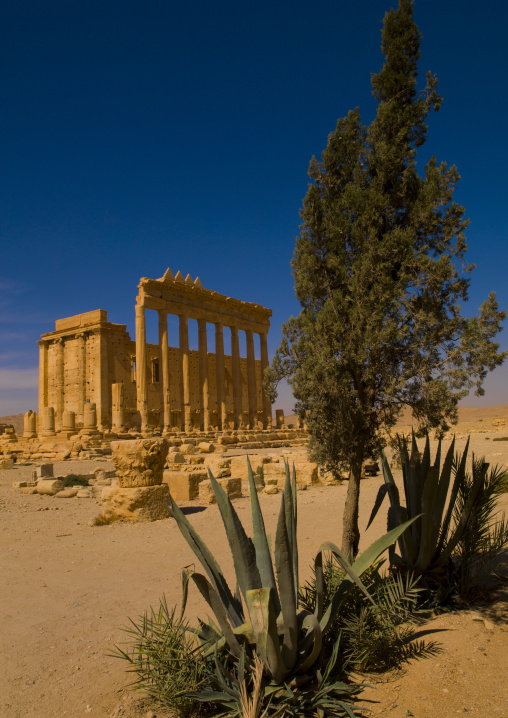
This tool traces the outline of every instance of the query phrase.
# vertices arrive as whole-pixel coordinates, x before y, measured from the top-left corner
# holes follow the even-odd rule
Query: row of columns
[[[148,430],[148,392],[145,307],[136,304],[136,376],[137,406],[140,413],[142,431]],[[181,382],[180,387],[181,429],[189,432],[192,428],[190,390],[188,316],[181,314],[179,318],[179,345]],[[163,431],[171,431],[171,415],[169,373],[169,352],[167,311],[159,310],[159,359],[161,370],[162,387]],[[209,386],[206,319],[198,319],[199,382],[201,405],[201,424],[204,431],[208,431],[211,426],[211,413],[209,403]],[[225,429],[227,425],[223,324],[215,321],[216,386],[218,421],[219,429]],[[233,388],[234,428],[240,428],[242,421],[242,399],[240,358],[238,328],[231,325],[232,376]],[[247,342],[247,369],[249,412],[249,426],[255,429],[258,413],[253,330],[245,330]],[[267,333],[260,333],[261,351],[261,372],[268,366]],[[267,429],[271,421],[271,405],[264,396],[263,405],[263,426]]]

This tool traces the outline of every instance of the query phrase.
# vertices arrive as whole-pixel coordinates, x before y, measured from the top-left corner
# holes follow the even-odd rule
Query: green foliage
[[[364,671],[384,670],[399,665],[408,658],[427,655],[435,650],[435,645],[415,640],[415,631],[420,619],[420,612],[417,603],[420,592],[415,579],[409,573],[404,579],[400,576],[382,575],[380,571],[381,563],[375,563],[362,577],[363,583],[374,602],[367,601],[364,594],[355,587],[348,595],[328,634],[325,652],[329,652],[335,640],[340,636],[342,653],[355,670]],[[325,584],[327,588],[324,603],[328,605],[330,596],[343,579],[344,573],[342,567],[330,557],[325,564]],[[311,580],[301,590],[301,604],[311,611],[315,608],[315,580]]]
[[[252,513],[253,539],[248,537],[231,502],[209,470],[209,475],[225,528],[233,559],[238,589],[232,593],[216,560],[172,498],[170,512],[205,571],[206,576],[188,568],[183,571],[183,612],[187,600],[189,581],[193,581],[213,612],[215,620],[200,626],[199,638],[206,645],[205,656],[215,655],[216,679],[197,699],[220,704],[225,711],[231,712],[245,673],[253,672],[254,654],[258,655],[263,664],[265,677],[264,697],[270,696],[275,711],[279,701],[297,706],[294,711],[305,714],[316,710],[316,694],[322,697],[321,708],[329,715],[352,715],[349,698],[357,689],[344,688],[331,677],[337,656],[322,669],[323,641],[350,590],[355,586],[369,596],[360,578],[406,528],[405,524],[377,540],[351,565],[344,555],[333,543],[323,543],[316,556],[314,568],[316,580],[314,612],[299,608],[296,479],[295,468],[291,479],[288,465],[273,549],[274,563],[249,461],[248,468]],[[342,580],[331,595],[328,605],[324,606],[325,584],[322,556],[330,552],[344,569]],[[229,656],[223,659],[226,648]]]
[[[508,544],[508,524],[504,521],[494,521],[497,494],[506,484],[508,474],[497,466],[488,473],[489,465],[482,459],[478,460],[473,456],[471,477],[466,469],[469,438],[463,453],[454,457],[455,439],[451,443],[441,470],[441,440],[438,445],[435,461],[431,465],[430,444],[427,435],[424,451],[420,454],[413,434],[411,456],[404,441],[400,441],[405,505],[401,505],[399,493],[384,452],[380,455],[385,483],[379,489],[368,526],[376,516],[385,496],[389,495],[388,526],[394,527],[410,519],[417,519],[399,538],[399,555],[391,548],[389,556],[394,567],[422,575],[424,585],[435,593],[434,601],[440,602],[451,596],[454,591],[464,599],[471,595],[484,578],[493,573],[497,556]]]
[[[162,597],[158,612],[152,608],[135,622],[131,620],[131,626],[123,629],[130,640],[114,651],[110,655],[127,661],[130,666],[129,671],[136,673],[138,678],[132,684],[156,700],[159,704],[186,716],[194,710],[196,702],[185,694],[196,690],[207,670],[207,665],[200,648],[196,646],[195,637],[189,631],[187,622],[177,616],[175,608],[169,611],[165,597]]]
[[[441,441],[439,442],[435,462],[431,466],[430,443],[427,435],[423,455],[419,451],[413,434],[411,455],[409,455],[405,441],[400,441],[405,502],[405,506],[401,505],[398,490],[384,452],[380,453],[385,484],[380,487],[368,525],[372,522],[387,494],[390,500],[388,515],[388,526],[394,527],[410,519],[415,519],[410,528],[402,534],[399,540],[399,556],[391,549],[390,558],[393,565],[422,574],[427,586],[443,586],[447,583],[448,566],[454,551],[463,534],[488,466],[483,464],[481,472],[475,479],[468,497],[454,523],[452,518],[456,509],[460,485],[464,482],[469,439],[463,453],[457,457],[454,470],[454,457],[455,439],[451,444],[441,469]],[[455,478],[452,483],[452,470]]]
[[[471,266],[466,265],[465,210],[452,199],[459,172],[431,156],[421,177],[417,167],[417,152],[426,140],[428,113],[440,105],[436,77],[428,73],[425,88],[417,89],[417,69],[420,52],[420,35],[412,17],[412,0],[400,0],[398,8],[386,14],[382,34],[383,68],[372,76],[373,94],[378,103],[376,116],[369,126],[363,125],[358,107],[338,121],[319,160],[313,157],[309,169],[310,183],[301,212],[301,233],[297,238],[292,264],[296,295],[303,309],[283,326],[282,342],[265,377],[273,400],[277,383],[285,376],[292,387],[298,413],[306,413],[313,458],[339,478],[340,470],[352,468],[342,548],[348,554],[357,550],[359,538],[357,520],[361,464],[366,456],[379,452],[384,430],[392,429],[404,404],[410,406],[421,428],[438,427],[441,431],[457,419],[457,404],[472,388],[481,396],[484,377],[507,357],[494,340],[506,313],[500,312],[494,294],[489,295],[475,318],[462,317],[459,303],[468,299]]]
[[[89,481],[85,476],[73,474],[70,474],[65,477],[62,480],[65,487],[82,486],[89,486]]]
[[[492,441],[508,441],[508,437],[496,437],[492,439],[494,440]]]
[[[481,476],[480,486],[464,531],[454,553],[454,585],[460,601],[470,601],[487,592],[498,579],[507,576],[508,565],[500,561],[501,554],[508,546],[508,522],[504,519],[496,520],[498,512],[497,506],[498,494],[508,490],[508,474],[506,470],[498,466],[493,467],[488,474],[482,473],[485,462],[483,457],[479,459],[473,458],[471,476],[467,471],[460,484],[454,514],[455,523],[460,522],[460,516],[468,502],[476,484]]]

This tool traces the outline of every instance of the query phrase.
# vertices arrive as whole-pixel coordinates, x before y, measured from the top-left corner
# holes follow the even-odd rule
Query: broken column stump
[[[147,438],[138,440],[111,442],[112,458],[115,467],[119,486],[107,486],[103,489],[101,498],[104,517],[114,516],[122,520],[135,521],[154,521],[169,516],[164,504],[169,502],[169,487],[162,483],[164,466],[169,448],[168,440],[157,438]]]

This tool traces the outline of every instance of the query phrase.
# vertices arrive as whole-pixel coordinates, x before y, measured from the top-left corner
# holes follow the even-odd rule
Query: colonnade
[[[239,328],[237,323],[226,324],[221,321],[215,321],[216,390],[218,430],[227,429],[227,417],[224,349],[224,326],[229,326],[231,334],[233,400],[233,423],[235,430],[243,426],[243,416],[239,338]],[[136,376],[137,408],[140,414],[142,432],[148,431],[148,380],[145,305],[137,304],[135,309],[136,313]],[[189,364],[190,356],[188,326],[189,314],[179,313],[180,414],[180,429],[187,432],[192,430],[191,390]],[[163,432],[172,431],[171,412],[176,408],[171,406],[168,329],[168,310],[157,308],[158,314],[159,338],[159,359],[162,396]],[[198,316],[199,389],[201,417],[200,424],[202,430],[207,431],[212,427],[211,419],[207,335],[207,320]],[[246,327],[247,359],[247,372],[249,428],[257,428],[258,409],[254,331]],[[268,365],[267,332],[260,332],[261,364],[262,373]],[[271,425],[271,406],[263,393],[262,417],[263,429]]]

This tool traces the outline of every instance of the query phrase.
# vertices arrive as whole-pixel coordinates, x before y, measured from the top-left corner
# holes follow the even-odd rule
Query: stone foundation
[[[122,520],[137,522],[148,521],[154,521],[170,517],[164,505],[170,503],[169,487],[165,484],[152,486],[140,486],[132,488],[123,488],[118,486],[105,487],[102,492],[101,500],[103,513],[106,518],[115,517]]]

